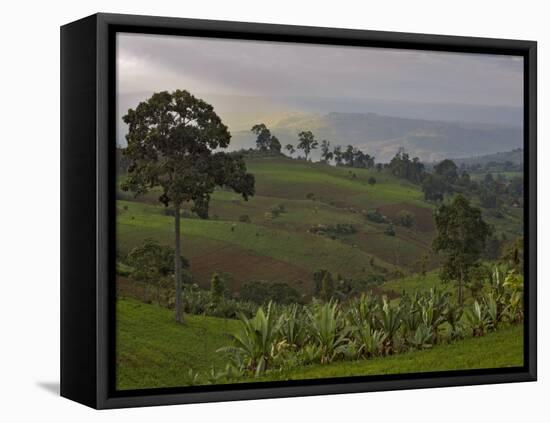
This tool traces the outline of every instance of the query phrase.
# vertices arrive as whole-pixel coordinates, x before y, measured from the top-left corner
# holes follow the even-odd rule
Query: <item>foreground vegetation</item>
[[[341,304],[332,298],[301,307],[295,304],[283,307],[274,305],[271,301],[266,307],[260,307],[252,319],[241,314],[239,331],[232,333],[233,345],[222,348],[218,351],[231,353],[231,361],[226,365],[225,376],[230,379],[237,375],[244,376],[251,375],[260,376],[270,370],[277,372],[315,363],[328,364],[337,361],[369,359],[431,348],[436,345],[453,343],[468,337],[481,337],[509,325],[523,322],[523,279],[512,271],[505,277],[496,267],[490,285],[471,305],[464,306],[462,302],[453,301],[451,294],[439,292],[435,287],[426,292],[416,292],[412,295],[405,295],[391,303],[384,295],[382,298],[365,294]]]
[[[154,305],[150,305],[128,298],[121,298],[117,302],[117,389],[138,389],[183,386],[199,383],[217,383],[216,372],[211,368],[222,369],[229,356],[215,351],[230,341],[227,333],[238,329],[238,321],[204,316],[189,316],[184,326],[175,323],[171,310]],[[454,344],[438,345],[428,349],[366,360],[340,361],[325,365],[315,364],[267,374],[258,378],[243,378],[239,381],[254,381],[303,379],[348,376],[394,374],[465,369],[497,368],[523,365],[523,328],[521,324],[504,328],[480,338],[470,338]],[[204,379],[200,380],[196,374],[202,374]]]
[[[315,374],[347,374],[360,365],[351,362],[376,360],[380,364],[385,359],[444,346],[464,345],[453,350],[458,356],[448,356],[442,365],[452,369],[464,368],[461,363],[493,362],[500,366],[512,366],[519,361],[512,351],[493,350],[493,356],[482,359],[468,350],[473,338],[489,336],[496,332],[511,333],[523,320],[523,280],[512,271],[505,276],[496,267],[490,283],[477,299],[471,298],[468,305],[462,306],[453,301],[452,294],[435,289],[402,296],[394,301],[366,294],[340,303],[331,297],[304,305],[295,304],[283,305],[270,302],[265,306],[260,306],[251,318],[238,311],[239,320],[193,315],[183,327],[170,319],[170,308],[142,304],[136,300],[119,299],[117,311],[117,377],[120,390],[154,384],[158,377],[165,384],[185,385],[231,383],[254,379],[265,380],[293,378],[305,371]],[[227,308],[220,286],[213,284],[213,290],[209,293],[210,311]],[[372,373],[381,368],[382,375],[392,371],[379,364],[367,367]],[[318,365],[326,366],[334,363],[346,363],[331,370],[319,370]],[[186,296],[187,302],[198,301],[202,304],[204,299]],[[407,360],[398,362],[398,366],[407,366]],[[424,358],[426,364],[438,356]],[[240,306],[239,301],[230,300]]]
[[[356,376],[417,373],[425,372],[514,367],[523,367],[523,328],[520,324],[500,330],[481,338],[474,338],[466,339],[461,342],[447,345],[438,345],[429,350],[413,351],[403,354],[377,358],[370,360],[359,360],[334,363],[330,365],[312,365],[287,371],[261,378],[256,380],[296,380]]]

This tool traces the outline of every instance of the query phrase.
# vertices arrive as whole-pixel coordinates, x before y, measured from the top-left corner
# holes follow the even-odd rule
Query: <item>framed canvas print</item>
[[[61,242],[61,395],[96,408],[105,408],[526,381],[536,380],[536,42],[120,15],[97,14],[61,27]]]

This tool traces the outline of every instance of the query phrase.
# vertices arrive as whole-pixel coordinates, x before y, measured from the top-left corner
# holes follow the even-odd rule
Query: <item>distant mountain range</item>
[[[498,153],[479,156],[468,157],[453,159],[456,164],[460,165],[463,163],[468,166],[475,165],[485,165],[489,163],[503,163],[510,162],[516,165],[522,165],[524,162],[524,151],[522,148],[518,148],[511,151],[503,152],[498,152]]]
[[[448,122],[385,116],[372,113],[363,114],[353,113],[302,114],[295,113],[268,124],[271,130],[280,140],[283,145],[290,143],[296,145],[298,132],[304,130],[312,130],[318,140],[327,139],[334,145],[339,144],[344,146],[350,144],[376,157],[377,161],[388,162],[401,147],[414,156],[418,156],[422,161],[432,162],[447,158],[459,158],[484,155],[513,150],[522,146],[523,132],[518,128],[493,124]],[[253,147],[255,137],[248,131],[233,132],[232,147]],[[318,152],[311,157],[318,157]]]
[[[228,126],[232,134],[231,149],[251,148],[255,146],[255,138],[249,129],[256,123],[265,123],[284,145],[289,144],[297,145],[297,133],[304,130],[312,130],[318,140],[328,139],[332,145],[353,145],[376,157],[377,161],[388,162],[401,146],[413,156],[417,156],[423,161],[432,162],[447,158],[461,158],[493,154],[522,147],[523,143],[522,117],[521,108],[471,105],[414,103],[371,99],[337,99],[318,97],[293,97],[269,98],[250,96],[204,95],[199,96],[214,106],[216,111]],[[126,128],[119,117],[128,110],[151,95],[146,93],[135,93],[118,95],[118,125],[117,144],[124,146]],[[320,158],[318,149],[311,155],[314,160]]]

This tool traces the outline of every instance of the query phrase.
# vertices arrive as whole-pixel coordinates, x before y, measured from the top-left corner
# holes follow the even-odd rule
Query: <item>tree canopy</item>
[[[330,142],[324,139],[321,143],[321,157],[324,161],[328,163],[333,157],[333,153],[330,148]]]
[[[315,138],[314,134],[310,131],[303,131],[298,134],[299,140],[299,144],[298,142],[297,149],[303,150],[305,155],[305,159],[307,160],[311,150],[316,149],[318,145],[318,141]]]
[[[218,151],[229,146],[231,137],[230,133],[210,104],[183,90],[177,90],[171,93],[166,91],[153,94],[148,100],[142,102],[134,109],[129,109],[123,120],[128,126],[128,133],[126,137],[128,145],[123,154],[129,161],[127,178],[121,185],[122,189],[140,195],[158,186],[161,190],[160,202],[167,206],[171,205],[174,209],[175,225],[175,257],[180,256],[180,207],[187,202],[192,202],[192,210],[200,217],[207,218],[211,193],[218,187],[226,187],[242,195],[245,200],[254,194],[254,176],[246,171],[246,166],[242,156]],[[175,259],[176,293],[176,321],[182,322],[181,285],[181,263]]]
[[[254,125],[250,130],[257,135],[256,141],[256,145],[258,150],[266,152],[268,151],[280,153],[281,151],[281,144],[277,137],[273,136],[270,131],[264,123]]]
[[[462,195],[457,195],[451,203],[441,205],[434,216],[438,233],[433,242],[434,251],[444,254],[441,271],[441,277],[443,281],[455,281],[458,285],[458,298],[459,304],[463,304],[463,290],[464,284],[470,281],[472,269],[478,266],[485,248],[486,241],[492,231],[491,227],[482,219],[481,210],[470,205],[469,201]]]
[[[418,157],[414,157],[411,161],[409,154],[402,149],[400,149],[396,155],[392,159],[388,165],[391,174],[397,177],[409,180],[414,183],[419,183],[422,181],[425,174],[424,165],[420,161]]]
[[[459,176],[458,173],[458,168],[454,162],[450,159],[446,159],[434,166],[434,173],[442,178],[445,183],[449,185],[455,184],[457,181]]]

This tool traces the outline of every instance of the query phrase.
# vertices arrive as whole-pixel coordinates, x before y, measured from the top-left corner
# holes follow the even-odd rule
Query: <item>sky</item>
[[[296,96],[347,98],[365,98],[432,103],[436,102],[496,106],[521,106],[523,97],[522,72],[523,66],[522,57],[376,48],[350,47],[255,41],[213,39],[192,37],[138,34],[119,34],[117,38],[117,86],[119,94],[150,92],[180,88],[199,94],[235,95],[269,97]]]
[[[313,130],[316,135],[344,144],[351,144],[375,153],[381,159],[390,157],[400,146],[426,160],[474,154],[486,154],[521,145],[523,89],[523,58],[514,56],[458,53],[397,49],[339,46],[142,34],[118,33],[117,41],[117,144],[124,147],[127,128],[121,118],[128,110],[158,91],[184,89],[211,104],[232,133],[231,149],[254,147],[254,138],[249,129],[258,122],[266,123],[281,141],[293,143],[298,130]],[[369,113],[402,118],[467,124],[502,125],[515,128],[516,132],[505,143],[500,133],[488,134],[479,142],[469,143],[464,152],[456,146],[459,128],[427,129],[421,125],[410,133],[396,135],[397,124],[390,128],[383,122],[377,127],[369,126],[367,132],[358,117],[344,128],[328,127],[325,117],[334,112],[363,115]],[[389,138],[374,146],[369,135],[383,131]],[[437,152],[428,146],[432,136],[438,136]],[[471,134],[461,132],[465,138]],[[424,140],[418,141],[419,134]]]

